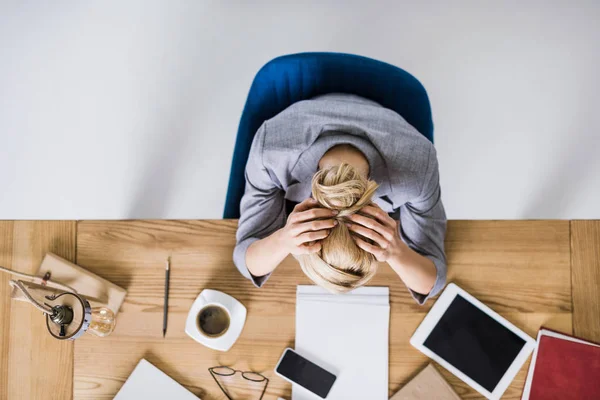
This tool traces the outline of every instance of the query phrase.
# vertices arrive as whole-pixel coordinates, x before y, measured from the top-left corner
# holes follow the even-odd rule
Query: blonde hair
[[[377,263],[374,256],[358,247],[353,240],[350,232],[345,224],[346,217],[358,212],[362,207],[369,204],[378,186],[375,182],[367,179],[358,173],[356,169],[350,165],[343,163],[341,165],[327,168],[317,172],[312,179],[312,190],[313,196],[322,207],[339,211],[336,217],[338,223],[323,241],[321,251],[317,253],[296,256],[304,273],[316,284],[334,293],[344,293],[364,285],[375,275],[377,268]]]

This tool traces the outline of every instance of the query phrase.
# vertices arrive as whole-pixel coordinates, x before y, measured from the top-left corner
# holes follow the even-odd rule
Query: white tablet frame
[[[513,380],[536,346],[536,341],[525,333],[454,283],[450,283],[438,299],[417,329],[410,340],[411,345],[438,363],[481,394],[487,398],[493,400],[499,399]],[[423,345],[424,342],[437,324],[455,298],[459,294],[465,299],[505,327],[524,340],[525,344],[519,353],[496,386],[493,392],[490,392],[435,353]]]

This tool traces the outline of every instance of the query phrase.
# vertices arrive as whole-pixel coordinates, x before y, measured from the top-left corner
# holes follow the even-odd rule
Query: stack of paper
[[[296,320],[296,337],[295,350],[301,355],[337,375],[337,379],[326,400],[388,400],[389,304],[389,287],[363,287],[343,295],[334,295],[317,286],[298,286],[297,293]],[[292,400],[313,400],[319,397],[294,384],[292,392]]]

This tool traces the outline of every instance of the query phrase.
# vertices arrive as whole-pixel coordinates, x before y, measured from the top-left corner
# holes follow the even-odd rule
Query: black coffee
[[[198,325],[201,332],[208,336],[217,337],[225,333],[229,327],[230,323],[229,314],[224,308],[214,305],[209,305],[201,310],[198,316]]]

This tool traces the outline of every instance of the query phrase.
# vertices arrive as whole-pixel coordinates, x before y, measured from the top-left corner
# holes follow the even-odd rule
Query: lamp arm
[[[33,298],[27,290],[22,281],[9,280],[9,285],[14,288],[16,288],[22,292],[23,294],[32,305],[45,314],[52,315],[53,313],[53,309],[45,304],[41,304]]]

